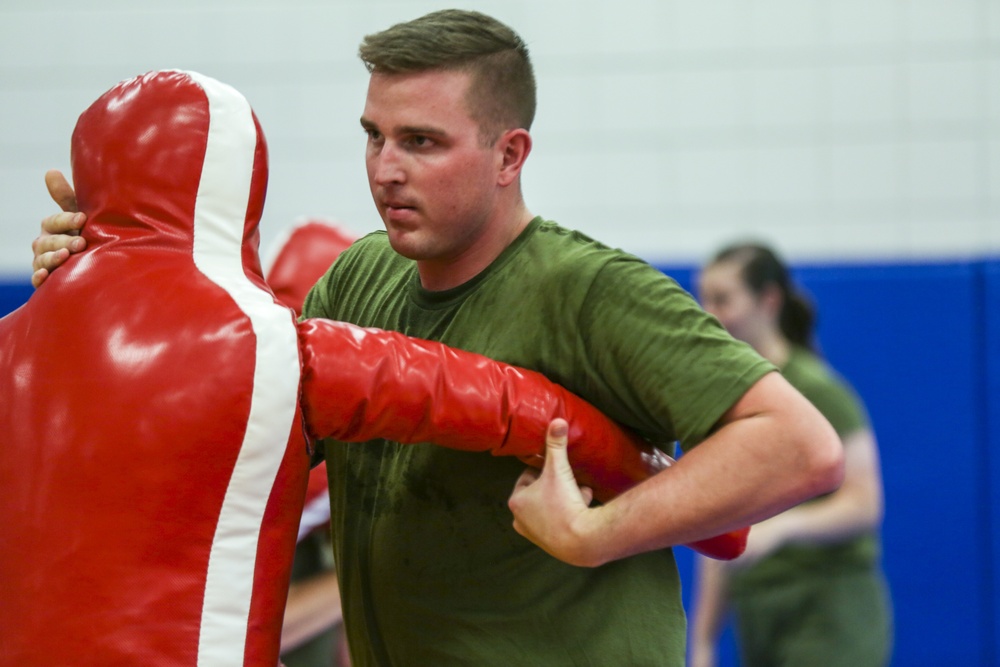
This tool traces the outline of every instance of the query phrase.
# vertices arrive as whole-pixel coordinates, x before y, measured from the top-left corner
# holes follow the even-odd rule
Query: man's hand
[[[545,463],[541,471],[529,467],[518,479],[508,503],[514,517],[515,530],[553,556],[573,565],[584,566],[597,566],[603,562],[587,540],[588,531],[585,527],[594,525],[594,514],[600,511],[588,507],[592,499],[592,489],[578,486],[568,459],[567,450],[568,425],[564,419],[555,419],[550,423],[547,434]]]
[[[46,279],[50,272],[66,261],[71,254],[79,252],[86,248],[86,241],[78,235],[86,220],[86,216],[79,212],[74,191],[62,173],[56,170],[49,170],[44,177],[50,196],[63,211],[43,219],[41,223],[41,234],[31,243],[34,255],[32,264],[33,274],[31,280],[34,287],[39,287]]]

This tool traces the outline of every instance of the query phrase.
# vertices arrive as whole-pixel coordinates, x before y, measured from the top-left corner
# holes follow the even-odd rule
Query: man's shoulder
[[[551,220],[539,219],[535,236],[539,242],[571,248],[581,248],[600,253],[623,253],[620,249],[615,249],[579,230],[567,227]]]
[[[529,289],[547,294],[560,303],[575,304],[592,311],[596,319],[618,318],[620,308],[632,307],[638,300],[644,312],[649,310],[653,319],[662,320],[668,313],[679,312],[696,305],[688,294],[668,275],[648,262],[622,249],[612,247],[581,232],[547,221],[541,221],[534,230],[532,237],[503,274],[508,283],[526,283]]]
[[[580,230],[569,228],[549,220],[540,220],[529,247],[532,261],[556,270],[567,270],[574,271],[587,270],[597,273],[609,266],[634,264],[649,266],[647,262],[624,250],[610,246]]]

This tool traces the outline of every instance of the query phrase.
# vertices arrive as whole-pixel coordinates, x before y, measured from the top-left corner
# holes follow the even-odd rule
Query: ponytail
[[[798,291],[793,288],[785,294],[779,320],[779,324],[782,332],[791,343],[810,350],[815,351],[814,338],[815,311],[811,303]]]

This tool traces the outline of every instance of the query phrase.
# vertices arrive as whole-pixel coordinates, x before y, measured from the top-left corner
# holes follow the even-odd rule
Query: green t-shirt
[[[877,536],[873,533],[856,537],[840,543],[824,545],[791,545],[783,548],[748,569],[736,571],[730,580],[731,590],[734,596],[752,596],[756,591],[785,582],[801,582],[804,578],[825,576],[838,571],[858,572],[872,570],[880,553]],[[851,386],[819,357],[802,347],[793,347],[790,356],[781,371],[785,378],[825,416],[842,440],[858,431],[869,427],[869,420],[863,405]]]
[[[576,568],[554,559],[514,532],[506,502],[524,465],[517,460],[426,445],[403,445],[379,440],[362,444],[324,443],[330,484],[335,557],[341,582],[345,619],[355,667],[393,666],[628,665],[683,666],[685,626],[678,576],[670,549],[647,553],[595,568]],[[538,218],[486,270],[462,286],[438,293],[422,290],[414,263],[393,252],[384,233],[370,234],[343,253],[306,299],[303,313],[407,333],[542,372],[657,444],[693,446],[703,439],[722,414],[758,379],[774,369],[747,346],[732,339],[676,283],[643,261]]]

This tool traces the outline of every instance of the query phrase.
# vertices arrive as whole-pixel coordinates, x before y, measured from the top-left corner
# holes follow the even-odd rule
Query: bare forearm
[[[835,433],[823,417],[778,374],[771,374],[760,380],[728,414],[722,427],[673,466],[578,520],[582,540],[592,550],[583,561],[598,564],[648,551],[702,539],[763,520],[805,500],[833,490],[840,484],[843,473],[843,452]]]

